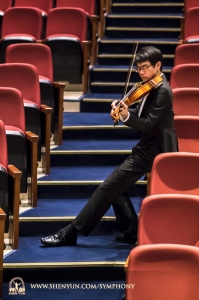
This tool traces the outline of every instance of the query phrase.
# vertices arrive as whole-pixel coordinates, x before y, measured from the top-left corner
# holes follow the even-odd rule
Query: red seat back
[[[36,67],[32,65],[28,64],[11,63],[9,64],[1,64],[0,67],[0,87],[12,87],[17,89],[21,91],[23,98],[24,99],[28,100],[34,103],[40,108],[41,101],[40,98],[40,89],[38,75]]]
[[[7,140],[6,135],[5,128],[4,124],[2,120],[0,120],[0,142],[1,140],[0,147],[0,164],[6,168],[7,170],[8,164],[8,157],[7,144]]]
[[[199,7],[195,8],[190,8],[186,13],[184,28],[184,39],[186,39],[191,36],[199,36],[199,30],[198,32],[199,24]]]
[[[25,44],[17,44],[9,45],[6,50],[6,62],[9,63],[26,63],[34,65],[37,69],[39,75],[42,76],[46,77],[50,80],[53,81],[53,73],[52,56],[51,51],[49,47],[43,44],[27,44],[23,43]]]
[[[12,126],[18,128],[25,133],[26,129],[25,126],[25,115],[24,110],[23,99],[22,95],[20,91],[14,88],[4,88],[0,87],[0,119],[4,122],[5,126]]]
[[[46,33],[46,37],[48,37],[52,35],[72,35],[78,37],[81,42],[85,40],[86,40],[87,34],[87,16],[84,10],[80,9],[70,8],[53,8],[49,13],[47,23]]]
[[[151,174],[150,189],[150,195],[159,194],[182,194],[199,195],[199,159],[199,154],[186,152],[175,152],[171,153],[164,153],[157,155],[153,163]]]
[[[184,115],[189,116],[199,116],[199,88],[178,88],[173,90],[173,105],[174,111],[176,116],[180,116]]]
[[[186,0],[184,1],[185,5],[185,11],[187,12],[190,8],[199,7],[199,5],[198,0]]]
[[[0,10],[4,12],[5,12],[5,10],[12,6],[12,0],[0,0]]]
[[[198,153],[199,155],[199,117],[189,116],[179,116],[175,118],[174,122],[178,140],[179,151],[184,152],[189,152]]]
[[[96,14],[95,12],[95,8],[96,0],[89,0],[85,1],[79,0],[57,0],[56,7],[74,8],[80,8],[84,10],[91,16]]]
[[[132,250],[130,254],[129,259],[126,277],[126,282],[127,286],[125,300],[164,300],[173,299],[178,300],[199,299],[199,291],[198,287],[199,277],[199,251],[197,247],[184,245],[166,244],[160,244],[156,245],[149,245],[139,246]]]
[[[176,194],[162,194],[160,195],[154,195],[146,197],[143,201],[141,207],[139,219],[138,238],[138,245],[152,244],[165,243],[182,244],[195,246],[199,247],[199,228],[198,224],[199,208],[199,196],[186,195],[182,194],[174,195]]]
[[[199,82],[198,78],[199,70],[199,65],[195,64],[182,64],[174,67],[171,72],[170,81],[170,85],[172,89],[178,88],[193,87],[191,88],[198,87],[199,89]]]
[[[4,14],[3,22],[2,27],[2,37],[13,34],[25,35],[29,35],[34,37],[35,39],[39,39],[41,38],[42,26],[42,14],[40,10],[35,8],[27,8],[23,7],[17,8],[19,7],[14,7],[6,10]]]
[[[198,56],[199,50],[199,44],[195,43],[197,44],[183,44],[176,47],[174,59],[174,64],[175,66],[181,64],[199,64],[199,54]]]
[[[48,14],[48,13],[52,7],[53,5],[53,0],[36,0],[32,1],[28,0],[15,0],[15,7],[34,7],[40,9],[46,13]]]

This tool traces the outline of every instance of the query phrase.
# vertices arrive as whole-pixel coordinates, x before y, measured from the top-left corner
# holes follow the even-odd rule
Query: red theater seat
[[[2,39],[0,45],[0,61],[2,64],[5,60],[5,51],[6,47],[10,44],[21,43],[34,43],[41,38],[42,30],[42,14],[40,10],[35,8],[15,7],[7,9],[5,13],[3,18],[2,29]]]
[[[23,98],[21,93],[19,90],[12,88],[4,88],[0,87],[0,119],[4,122],[6,131],[8,150],[8,163],[14,165],[19,169],[22,173],[20,188],[20,193],[27,193],[30,198],[29,199],[31,206],[36,206],[37,198],[37,146],[38,136],[30,132],[26,132],[25,116],[24,109]],[[28,177],[31,177],[31,182],[27,187]]]
[[[193,7],[195,8],[191,8],[186,12],[184,24],[184,42],[187,43],[198,43],[199,41],[199,29],[198,31],[199,25],[199,7]]]
[[[15,7],[30,7],[40,9],[43,17],[43,25],[42,34],[42,38],[45,38],[46,26],[47,17],[49,12],[53,5],[53,0],[36,0],[32,1],[28,0],[15,0]]]
[[[166,300],[170,299],[180,300],[199,299],[199,291],[198,287],[199,277],[199,249],[196,247],[184,245],[164,244],[157,244],[155,245],[147,245],[139,246],[132,250],[129,257],[129,263],[126,276],[126,300]]]
[[[82,83],[82,75],[84,75],[83,85],[84,87],[83,89],[86,93],[88,86],[88,62],[90,50],[90,42],[87,41],[87,34],[88,30],[87,21],[87,15],[85,11],[80,9],[68,8],[55,8],[50,10],[47,21],[46,36],[45,44],[49,46],[52,52],[54,73],[54,81],[66,81],[70,83],[78,84]]]
[[[98,32],[99,20],[100,10],[98,6],[100,6],[100,5],[99,1],[93,0],[81,1],[83,0],[57,0],[56,7],[75,8],[79,8],[84,10],[88,15],[89,20],[92,25],[92,28],[88,30],[91,32],[91,38],[88,37],[89,40],[91,40],[92,50],[92,63],[93,65],[97,62],[96,61],[97,44],[96,41],[98,36]],[[100,18],[100,22],[103,23],[103,19]],[[100,36],[102,35],[101,33]]]
[[[34,65],[37,69],[39,77],[41,98],[41,103],[46,105],[52,108],[52,116],[51,131],[54,135],[54,140],[56,144],[61,145],[62,143],[62,136],[63,114],[63,96],[65,84],[56,82],[53,82],[53,71],[52,56],[51,51],[49,47],[43,44],[15,44],[7,47],[6,52],[6,63],[28,63]]]
[[[10,63],[0,65],[0,87],[12,87],[20,90],[23,96],[24,107],[25,109],[26,131],[30,131],[39,136],[38,157],[39,161],[41,158],[41,147],[44,147],[42,162],[44,163],[43,167],[43,171],[47,174],[49,173],[50,163],[50,131],[51,113],[52,109],[44,105],[41,105],[40,94],[40,89],[38,75],[36,67],[32,65],[28,64]]]
[[[175,116],[199,116],[199,88],[177,88],[173,90],[173,107],[175,114]]]
[[[139,220],[138,237],[138,245],[155,244],[161,243],[180,244],[189,245],[199,247],[199,228],[198,224],[199,208],[199,196],[188,195],[180,194],[160,194],[158,195],[152,195],[147,197],[143,200],[140,212]]]
[[[184,152],[188,152],[199,153],[199,116],[176,116],[174,121],[176,132],[178,139],[179,151]]]
[[[150,195],[159,194],[180,194],[199,195],[199,167],[198,169],[199,161],[199,154],[186,152],[175,152],[171,153],[163,153],[158,155],[155,159],[152,167],[151,176],[150,191]]]
[[[181,64],[199,64],[199,54],[198,56],[199,50],[199,44],[195,43],[197,44],[183,44],[176,47],[174,59],[174,66]]]
[[[199,7],[199,3],[198,0],[184,0],[185,12],[186,13],[190,8]]]
[[[182,64],[174,67],[171,72],[170,81],[170,85],[172,89],[181,88],[188,88],[186,87],[195,88],[199,88],[199,82],[198,78],[199,70],[199,64]]]

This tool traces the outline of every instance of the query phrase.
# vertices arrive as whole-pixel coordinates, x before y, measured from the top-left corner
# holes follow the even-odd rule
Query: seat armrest
[[[8,165],[9,182],[11,182],[10,186],[9,187],[10,191],[9,192],[9,197],[11,197],[10,201],[12,201],[12,216],[9,221],[9,240],[12,248],[14,249],[18,249],[18,245],[19,227],[19,215],[20,195],[20,179],[22,175],[21,171],[18,169],[13,165]]]
[[[49,174],[50,172],[50,146],[51,128],[51,120],[52,108],[46,105],[41,104],[40,108],[42,115],[42,143],[44,143],[44,148],[42,152],[42,169],[45,174]]]
[[[30,180],[28,183],[28,200],[30,201],[30,205],[33,207],[36,207],[37,205],[37,162],[38,146],[39,136],[27,130],[25,136],[27,141],[28,157],[28,161],[30,168]]]

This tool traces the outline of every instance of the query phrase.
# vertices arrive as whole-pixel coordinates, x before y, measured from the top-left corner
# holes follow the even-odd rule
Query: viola
[[[134,103],[138,101],[150,93],[150,91],[154,88],[156,88],[162,84],[163,80],[163,79],[160,75],[156,75],[156,76],[147,82],[145,83],[139,82],[133,86],[133,88],[118,102],[116,107],[115,108],[111,113],[111,116],[115,122],[118,122],[119,118],[120,120],[120,115],[121,101],[123,101],[128,107],[132,105]]]

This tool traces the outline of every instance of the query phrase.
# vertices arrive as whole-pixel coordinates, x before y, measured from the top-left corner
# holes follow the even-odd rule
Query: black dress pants
[[[134,184],[146,173],[151,171],[152,164],[154,159],[156,155],[160,153],[159,145],[155,144],[144,146],[138,143],[132,150],[132,154],[106,178],[104,182],[100,184],[93,194],[90,199],[84,207],[80,212],[72,223],[76,230],[83,234],[83,235],[88,236],[93,229],[98,223],[102,217],[108,210],[112,204],[121,196],[122,196],[127,189]]]

